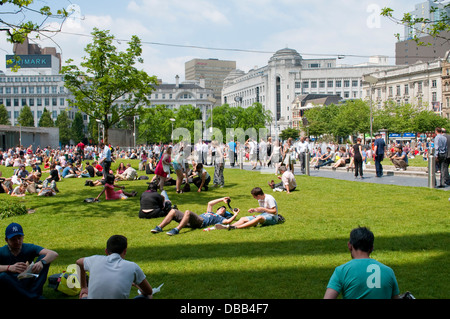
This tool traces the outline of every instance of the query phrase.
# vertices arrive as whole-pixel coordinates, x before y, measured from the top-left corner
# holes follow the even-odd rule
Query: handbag
[[[55,289],[53,290],[59,291],[67,295],[71,296],[75,296],[79,294],[81,290],[80,282],[78,276],[78,266],[75,264],[70,264],[63,273],[56,274],[49,276],[48,281],[49,287]]]

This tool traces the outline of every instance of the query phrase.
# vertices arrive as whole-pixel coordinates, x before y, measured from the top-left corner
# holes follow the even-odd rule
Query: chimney
[[[176,88],[179,88],[179,77],[177,74],[175,78],[176,80]]]

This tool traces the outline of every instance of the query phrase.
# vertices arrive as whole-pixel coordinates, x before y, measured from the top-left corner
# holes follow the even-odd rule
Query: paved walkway
[[[310,169],[310,176],[332,178],[357,182],[394,185],[416,187],[429,187],[428,182],[428,175],[426,167],[410,167],[405,171],[398,171],[392,166],[383,165],[384,176],[380,178],[376,177],[374,166],[368,166],[364,171],[364,179],[355,179],[354,174],[351,170],[348,173],[345,168],[339,168],[334,171],[329,166],[322,167],[318,170],[314,170],[313,166]],[[255,171],[259,171],[263,174],[274,174],[274,169],[260,168],[259,163]],[[299,163],[294,166],[294,175],[301,175]],[[243,169],[247,170],[251,170],[251,165],[247,162],[243,164]],[[450,186],[446,186],[445,188],[436,188],[445,191],[450,191]],[[437,175],[437,185],[439,185],[439,175]],[[235,165],[234,169],[239,169],[239,165]],[[230,166],[227,162],[226,168],[230,168]]]

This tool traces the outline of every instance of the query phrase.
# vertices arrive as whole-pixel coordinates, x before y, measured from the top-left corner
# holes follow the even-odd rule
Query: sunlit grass
[[[450,233],[448,192],[426,188],[417,188],[354,182],[297,175],[298,190],[291,194],[272,192],[266,182],[276,176],[253,171],[242,171],[238,169],[225,169],[225,188],[212,188],[207,192],[196,193],[195,185],[190,193],[176,194],[174,187],[167,187],[169,197],[182,210],[189,209],[199,214],[204,212],[208,201],[219,197],[230,196],[232,206],[241,208],[241,216],[247,216],[246,211],[258,203],[250,194],[252,187],[259,186],[276,198],[280,212],[287,220],[282,225],[230,231],[216,230],[209,231],[183,229],[180,235],[171,237],[163,233],[151,235],[150,231],[161,219],[143,220],[138,218],[139,197],[118,201],[107,201],[91,204],[82,203],[85,198],[97,196],[101,187],[84,187],[85,179],[67,179],[57,184],[60,190],[56,197],[43,198],[28,194],[24,199],[8,198],[25,202],[27,208],[34,208],[36,213],[0,220],[2,230],[12,221],[21,223],[25,231],[25,242],[32,242],[57,251],[60,256],[50,268],[50,274],[61,272],[80,257],[96,254],[104,254],[106,240],[113,234],[124,234],[129,240],[128,259],[139,263],[153,287],[165,282],[162,292],[154,297],[163,299],[244,298],[322,298],[333,269],[351,258],[346,246],[350,230],[360,225],[370,227],[375,235],[375,250],[372,256],[394,269],[402,292],[409,290],[418,298],[450,298],[450,280],[449,261]],[[147,187],[146,180],[120,182],[129,190],[136,190],[141,194]],[[47,298],[70,298],[46,287],[44,293]],[[169,230],[177,224],[173,222],[164,229]],[[213,176],[213,168],[207,169]],[[131,161],[136,168],[137,161]]]

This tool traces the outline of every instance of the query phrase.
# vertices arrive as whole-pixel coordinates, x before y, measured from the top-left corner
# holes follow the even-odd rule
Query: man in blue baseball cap
[[[7,245],[0,247],[0,298],[14,298],[18,297],[27,298],[41,298],[43,287],[46,281],[50,263],[55,260],[58,256],[57,252],[32,244],[23,243],[24,235],[23,229],[21,225],[17,223],[11,223],[6,227],[5,234],[5,240]]]

